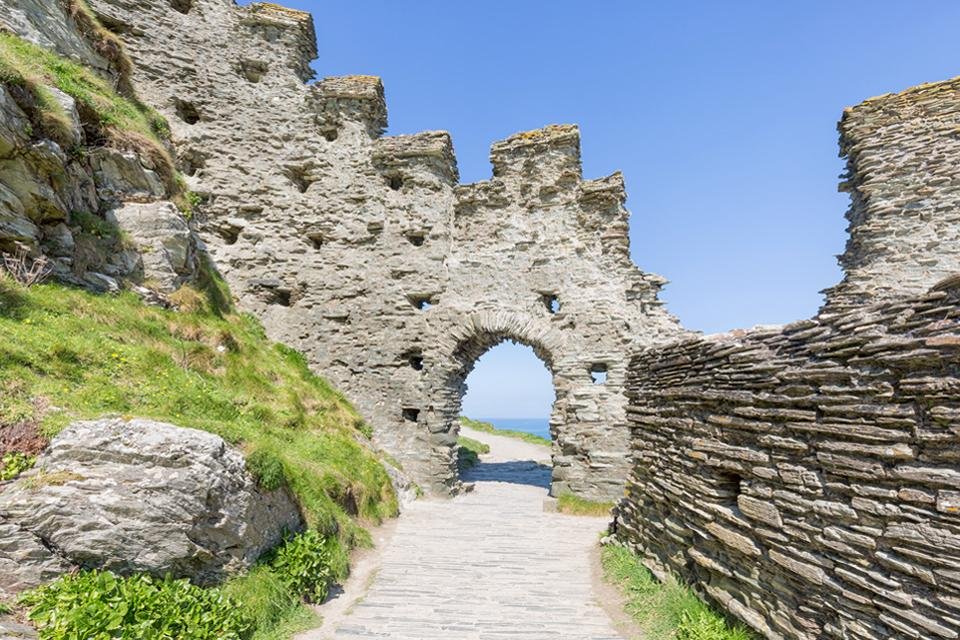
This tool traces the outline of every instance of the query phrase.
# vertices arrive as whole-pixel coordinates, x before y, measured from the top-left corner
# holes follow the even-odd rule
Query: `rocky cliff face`
[[[74,2],[2,0],[0,26],[45,49],[29,49],[21,41],[4,35],[0,84],[0,251],[30,264],[41,259],[59,280],[102,291],[119,289],[125,281],[147,285],[155,290],[170,291],[196,278],[200,248],[183,215],[170,199],[183,195],[161,143],[144,144],[141,135],[104,122],[105,116],[96,109],[140,109],[128,86],[129,62],[109,34],[92,32],[96,27]],[[51,74],[56,61],[45,51],[49,50],[83,66],[75,71],[84,102],[59,89]]]
[[[94,0],[91,4],[104,22],[123,38],[136,64],[133,78],[140,93],[169,118],[181,164],[191,188],[203,199],[200,227],[203,238],[242,306],[260,316],[272,337],[307,353],[313,366],[343,390],[375,428],[375,437],[425,486],[444,492],[457,486],[452,452],[465,377],[483,351],[508,338],[531,345],[552,370],[557,396],[551,423],[556,440],[554,489],[605,499],[619,495],[626,472],[627,435],[623,390],[628,350],[682,333],[656,297],[665,280],[638,270],[630,261],[622,176],[585,181],[581,174],[577,128],[560,125],[511,137],[492,148],[493,179],[472,185],[459,185],[451,140],[443,131],[383,138],[387,111],[381,81],[367,76],[331,78],[306,86],[316,48],[310,15],[264,3],[240,8],[228,0],[195,0],[176,4]],[[594,384],[591,373],[606,375],[606,384]]]

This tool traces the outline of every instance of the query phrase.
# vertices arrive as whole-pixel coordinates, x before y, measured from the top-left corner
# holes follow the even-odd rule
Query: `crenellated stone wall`
[[[313,367],[343,391],[373,425],[376,441],[394,455],[423,487],[444,493],[458,488],[452,451],[466,376],[482,352],[509,339],[531,345],[551,370],[557,397],[550,422],[554,438],[554,492],[570,490],[589,498],[608,499],[620,495],[628,469],[624,387],[627,354],[636,347],[684,334],[656,297],[665,280],[637,269],[630,260],[623,180],[619,173],[597,181],[582,178],[578,129],[556,125],[514,136],[492,146],[493,179],[460,186],[451,139],[444,131],[387,137],[384,89],[378,77],[348,76],[304,84],[316,48],[310,16],[264,3],[239,8],[231,0],[196,0],[176,5],[125,0],[91,0],[103,22],[122,37],[135,63],[134,83],[148,101],[170,119],[181,166],[193,191],[203,200],[197,222],[208,249],[243,307],[261,317],[271,336],[306,353]],[[594,384],[591,371],[606,371],[606,384]]]

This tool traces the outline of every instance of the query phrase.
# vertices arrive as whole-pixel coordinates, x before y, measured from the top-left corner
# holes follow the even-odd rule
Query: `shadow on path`
[[[503,462],[482,462],[471,468],[464,470],[461,474],[461,480],[468,482],[500,482],[533,486],[549,490],[551,482],[551,467],[532,460],[515,460]]]

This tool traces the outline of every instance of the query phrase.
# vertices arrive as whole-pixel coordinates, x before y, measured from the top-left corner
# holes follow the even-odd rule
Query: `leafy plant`
[[[320,603],[327,597],[329,587],[335,578],[333,568],[334,556],[330,540],[315,530],[309,530],[288,540],[278,548],[269,564],[290,590],[311,602]]]
[[[238,604],[226,596],[218,589],[206,589],[190,584],[188,580],[158,579],[143,574],[125,578],[119,577],[108,571],[93,570],[64,575],[55,582],[22,595],[20,602],[29,609],[28,617],[38,628],[40,640],[72,640],[78,638],[149,640],[239,640],[247,637],[252,630],[252,623],[242,612]]]
[[[7,452],[0,460],[0,481],[10,480],[16,477],[33,466],[35,462],[35,457],[19,452]]]
[[[704,602],[686,585],[672,577],[664,581],[658,581],[633,552],[621,546],[606,546],[602,549],[601,560],[606,580],[620,587],[627,597],[626,610],[638,624],[646,637],[668,640],[751,640],[756,637],[743,625],[729,623],[723,615]]]

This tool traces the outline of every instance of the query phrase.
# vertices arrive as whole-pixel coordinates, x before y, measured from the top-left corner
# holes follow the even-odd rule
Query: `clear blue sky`
[[[452,132],[463,182],[489,178],[488,145],[514,132],[553,123],[575,122],[581,126],[585,175],[590,179],[622,169],[628,185],[633,260],[643,269],[660,273],[671,281],[662,295],[669,308],[689,328],[711,332],[763,323],[779,323],[810,316],[820,305],[819,291],[841,278],[834,256],[844,250],[846,197],[835,190],[841,169],[835,126],[843,108],[875,95],[960,74],[960,3],[953,0],[742,1],[619,1],[599,2],[492,0],[482,2],[355,0],[350,1],[280,0],[315,15],[320,54],[315,66],[319,76],[364,73],[384,77],[392,135],[439,128]],[[540,377],[528,383],[532,352],[505,346],[483,359],[470,379],[469,406],[490,417],[546,415],[519,402],[506,402],[506,392],[522,380],[548,408],[552,393]]]

